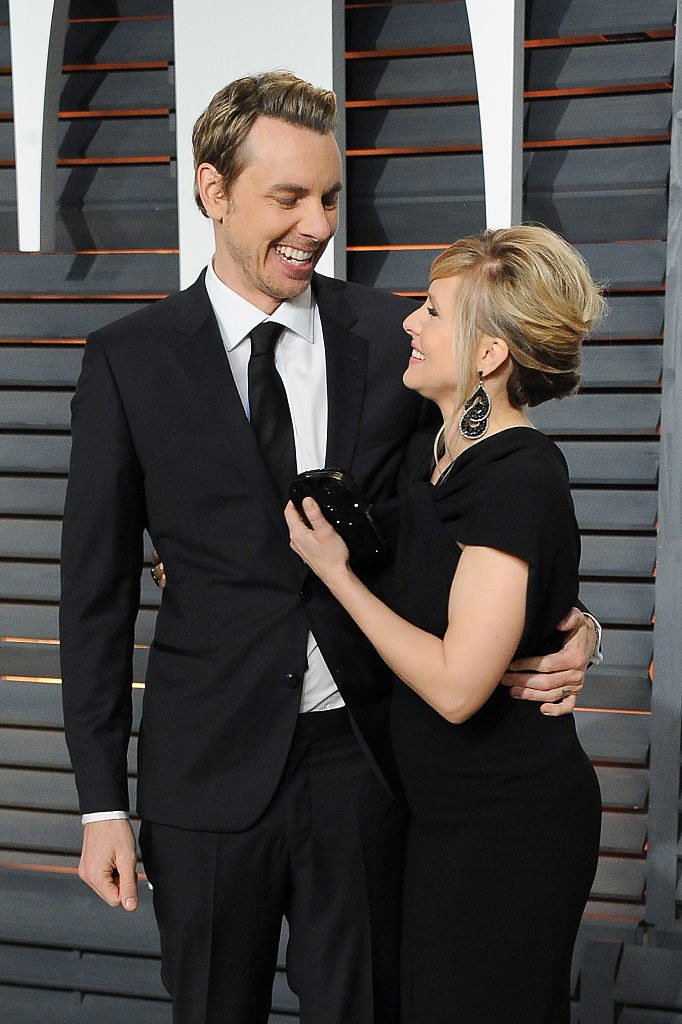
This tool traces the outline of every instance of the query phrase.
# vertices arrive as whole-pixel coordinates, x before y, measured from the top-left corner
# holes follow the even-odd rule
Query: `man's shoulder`
[[[102,345],[106,347],[138,343],[141,337],[162,339],[170,329],[186,329],[193,320],[206,317],[211,308],[203,281],[203,272],[199,279],[188,288],[171,294],[145,306],[94,331],[87,340],[91,347]]]

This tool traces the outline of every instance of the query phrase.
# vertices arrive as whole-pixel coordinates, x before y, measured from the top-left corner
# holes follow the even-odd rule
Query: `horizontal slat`
[[[637,948],[626,945],[623,952],[614,986],[614,999],[620,1003],[639,1004],[655,1007],[682,1010],[682,950],[674,949]]]
[[[134,913],[109,908],[75,875],[69,874],[0,868],[0,917],[3,941],[89,950],[159,956],[158,938],[152,910],[151,893],[145,884],[139,886],[139,907]]]
[[[0,599],[5,600],[40,601],[58,601],[60,592],[59,566],[51,563],[18,562],[6,561],[2,563],[2,577],[0,581]],[[156,607],[160,601],[159,591],[145,570],[142,574],[141,600],[144,605]]]
[[[99,72],[80,72],[63,75],[60,102],[60,111],[114,111],[125,110],[174,109],[174,92],[171,75],[172,71],[161,68],[129,71],[123,70],[103,74]],[[9,76],[0,76],[0,113],[11,114],[12,108],[11,81]]]
[[[4,345],[0,346],[0,381],[5,385],[21,386],[38,384],[51,386],[74,387],[80,371],[83,349],[78,345],[30,345],[20,346]]]
[[[643,897],[646,875],[646,867],[643,861],[616,857],[600,857],[595,880],[592,889],[592,897],[599,899],[614,899],[640,901]]]
[[[602,802],[605,807],[619,807],[634,810],[645,809],[648,798],[648,771],[641,769],[622,768],[611,766],[597,766],[596,770],[602,794]]]
[[[0,557],[19,558],[40,558],[59,559],[61,536],[61,522],[29,519],[3,519],[0,523]]]
[[[594,338],[607,340],[625,338],[641,339],[661,337],[663,332],[664,314],[664,296],[651,295],[620,296],[616,295],[609,298],[609,310],[607,318],[594,332]]]
[[[626,345],[604,345],[590,344],[583,348],[581,374],[581,387],[621,387],[625,388],[648,387],[658,387],[662,372],[662,345],[636,345],[631,343]]]
[[[627,84],[671,83],[675,44],[670,40],[605,44],[539,49],[527,49],[525,55],[526,70],[525,87],[530,91],[561,89],[607,88]],[[469,96],[477,93],[472,54],[466,53],[435,56],[381,57],[347,61],[346,83],[348,100],[423,98],[445,96]]]
[[[91,159],[157,157],[175,156],[175,138],[174,127],[168,116],[143,117],[135,117],[99,119],[95,118],[78,118],[59,120],[57,159],[87,158]],[[14,136],[12,123],[4,120],[0,125],[0,161],[14,161]]]
[[[2,726],[0,730],[0,763],[8,767],[20,767],[24,766],[39,769],[43,768],[53,770],[70,771],[70,762],[63,733],[59,731],[23,728],[10,728]],[[130,756],[130,764],[134,763],[134,757]]]
[[[55,644],[19,643],[0,640],[0,675],[36,678],[60,678],[59,652],[59,646]],[[135,648],[133,656],[133,678],[135,682],[142,682],[145,676],[148,654],[147,648]]]
[[[609,712],[575,711],[576,725],[580,740],[588,755],[594,761],[642,766],[646,764],[649,749],[650,715]]]
[[[41,604],[28,602],[22,603],[0,602],[0,636],[54,639],[58,638],[58,611],[56,603]],[[135,638],[137,643],[149,644],[153,638],[156,615],[156,610],[141,609],[137,617]]]
[[[62,515],[66,489],[66,478],[53,478],[0,476],[0,513],[20,515]]]
[[[82,996],[78,993],[0,984],[0,998],[3,1008],[3,1024],[45,1024],[46,1019],[52,1024],[120,1024],[123,1020],[128,1024],[171,1024],[171,1008],[169,1003],[153,1000],[86,994]]]
[[[2,696],[0,703],[0,723],[6,726],[21,726],[55,730],[61,729],[63,721],[61,699],[61,687],[57,684],[53,684],[19,681],[2,681],[0,684]],[[141,712],[143,690],[134,687],[132,691],[133,711],[133,731],[138,731]]]
[[[83,338],[93,331],[115,320],[130,314],[144,307],[145,302],[106,301],[102,302],[77,302],[44,300],[39,304],[30,301],[18,302],[0,302],[0,339],[56,339]]]
[[[0,948],[0,977],[7,983],[52,988],[59,987],[76,991],[116,993],[122,995],[161,999],[169,999],[160,979],[160,962],[158,958],[121,956],[86,953],[75,957],[71,951],[35,946],[29,948],[4,943]]]
[[[45,434],[19,435],[8,433],[0,433],[0,471],[7,473],[15,472],[22,473],[59,473],[64,474],[68,472],[71,443],[70,437]]]
[[[628,241],[615,244],[601,243],[579,244],[579,248],[596,280],[607,280],[611,289],[632,290],[662,287],[665,274],[665,243],[654,241],[635,242]],[[430,266],[437,253],[430,249],[408,249],[356,251],[349,254],[349,277],[357,282],[400,291],[411,291],[425,289]]]
[[[571,0],[571,4],[531,4],[527,38],[535,39],[573,37],[597,34],[620,34],[669,28],[674,24],[675,12],[675,0],[647,0],[646,4],[634,3],[624,3],[620,0],[599,0],[599,4],[591,0]]]
[[[57,213],[68,219],[67,226],[72,232],[78,225],[78,213],[87,216],[89,210],[107,210],[111,213],[126,210],[143,212],[159,207],[163,210],[175,210],[177,203],[177,182],[174,176],[174,164],[130,164],[73,167],[61,166],[56,170]],[[12,211],[16,208],[16,182],[14,168],[2,168],[0,172],[0,208]],[[93,247],[83,245],[79,248],[87,249]],[[149,244],[138,248],[151,248]]]
[[[656,394],[620,394],[576,394],[561,400],[550,401],[530,410],[529,414],[535,426],[550,434],[563,435],[625,435],[656,436],[660,414],[660,396]]]
[[[591,149],[526,151],[524,155],[524,219],[545,222],[570,239],[594,240],[665,237],[667,205],[666,183],[669,164],[669,146],[656,145],[641,147],[608,146]],[[465,234],[480,231],[485,226],[482,157],[477,153],[350,156],[347,162],[350,195],[354,198],[348,209],[349,244],[354,245],[446,244]]]
[[[604,664],[591,668],[586,678],[584,688],[578,699],[580,708],[617,709],[639,711],[649,711],[651,704],[651,685],[647,670],[642,668],[639,672],[609,663],[608,658]]]
[[[50,813],[16,809],[0,808],[0,835],[2,835],[2,845],[17,849],[22,849],[78,855],[82,844],[82,826],[79,814]]]
[[[0,428],[7,430],[34,430],[40,432],[48,430],[68,430],[70,426],[70,403],[74,391],[7,390],[3,388],[0,392]]]
[[[607,665],[626,667],[648,671],[653,655],[653,630],[650,624],[648,628],[635,630],[629,629],[615,629],[605,628],[602,635],[602,645]]]
[[[635,537],[599,535],[590,535],[582,537],[582,552],[580,571],[583,576],[620,576],[652,578],[656,560],[656,537]]]
[[[32,254],[6,254],[3,258],[3,276],[0,291],[6,295],[63,295],[152,294],[167,293],[178,288],[178,258],[176,253],[117,253],[92,255]]]
[[[470,36],[466,10],[460,2],[444,2],[428,4],[426,8],[411,4],[394,5],[387,10],[383,7],[376,9],[368,8],[348,9],[346,15],[346,33],[345,46],[347,51],[464,45],[470,45]]]
[[[565,48],[527,49],[525,55],[525,78],[527,91],[597,87],[606,88],[618,85],[635,83],[639,84],[668,83],[672,81],[674,54],[674,41],[664,39],[655,41],[631,42],[604,45],[600,44]]]
[[[579,525],[584,530],[608,530],[651,531],[656,526],[658,502],[656,492],[643,490],[600,490],[573,489],[572,495]]]
[[[0,820],[4,823],[2,827],[2,847],[35,847],[35,842],[27,843],[26,835],[35,835],[39,830],[46,829],[37,845],[41,848],[59,849],[68,844],[53,842],[52,815],[24,817],[37,811],[61,812],[74,815],[78,815],[78,802],[74,778],[71,773],[17,768],[0,768],[0,804],[4,809],[13,808],[21,816],[7,819],[2,817],[4,812],[0,809]],[[71,823],[59,826],[71,837]],[[134,782],[130,779],[131,804],[134,805]],[[81,844],[78,837],[76,852]],[[23,837],[20,843],[17,836]]]
[[[682,1024],[682,1013],[678,1014],[668,1010],[660,1010],[640,1008],[624,1007],[621,1012],[618,1019],[620,1024]]]
[[[132,21],[124,20],[107,22],[105,26],[100,22],[72,22],[68,27],[64,49],[64,64],[117,63],[133,63],[151,61],[173,61],[173,23],[171,19],[144,19]]]
[[[99,17],[104,18],[112,17],[149,16],[168,16],[173,14],[172,0],[97,0],[97,12]],[[92,17],[92,0],[71,0],[68,15],[72,18],[85,18]],[[661,0],[655,0],[656,4]]]
[[[653,485],[657,484],[659,450],[657,442],[574,441],[560,441],[559,446],[566,457],[573,485],[588,484],[613,485],[630,484],[634,486]]]
[[[648,94],[618,94],[611,96],[594,96],[555,100],[534,100],[526,103],[524,111],[524,140],[530,144],[547,140],[624,139],[665,135],[670,131],[671,109],[671,93],[656,92]],[[481,146],[480,121],[478,107],[476,103],[452,103],[425,107],[421,105],[389,107],[349,108],[347,116],[347,146],[349,150],[409,147]]]
[[[582,582],[580,588],[581,598],[596,616],[602,624],[635,625],[651,625],[654,608],[654,583],[636,582],[621,583],[611,582]]]
[[[602,823],[600,847],[603,852],[643,856],[647,833],[648,824],[646,815],[605,812],[602,818]]]

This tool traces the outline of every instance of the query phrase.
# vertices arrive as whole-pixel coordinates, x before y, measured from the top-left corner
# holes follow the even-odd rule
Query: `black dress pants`
[[[286,915],[290,934],[286,960],[288,983],[299,999],[301,1024],[397,1024],[399,1017],[399,966],[400,900],[405,811],[382,787],[359,748],[345,709],[301,715],[280,786],[264,814],[253,827],[238,833],[196,832],[143,821],[140,842],[146,873],[153,886],[154,906],[161,937],[163,982],[173,997],[173,1024],[266,1024],[269,1013],[282,919]]]

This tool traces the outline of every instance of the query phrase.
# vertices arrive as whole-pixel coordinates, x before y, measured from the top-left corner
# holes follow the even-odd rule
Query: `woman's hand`
[[[349,551],[344,541],[324,517],[317,503],[309,496],[303,499],[303,508],[311,528],[305,524],[292,502],[288,503],[284,511],[285,518],[289,529],[291,547],[314,572],[328,585],[335,579],[348,574]]]

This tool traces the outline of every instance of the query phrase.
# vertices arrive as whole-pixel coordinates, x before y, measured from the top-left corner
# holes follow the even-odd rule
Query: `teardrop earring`
[[[459,423],[459,430],[462,436],[468,439],[478,439],[484,435],[488,427],[488,419],[491,408],[490,398],[482,384],[483,372],[479,369],[479,382],[478,386],[472,395],[466,402],[464,406],[464,411]]]

